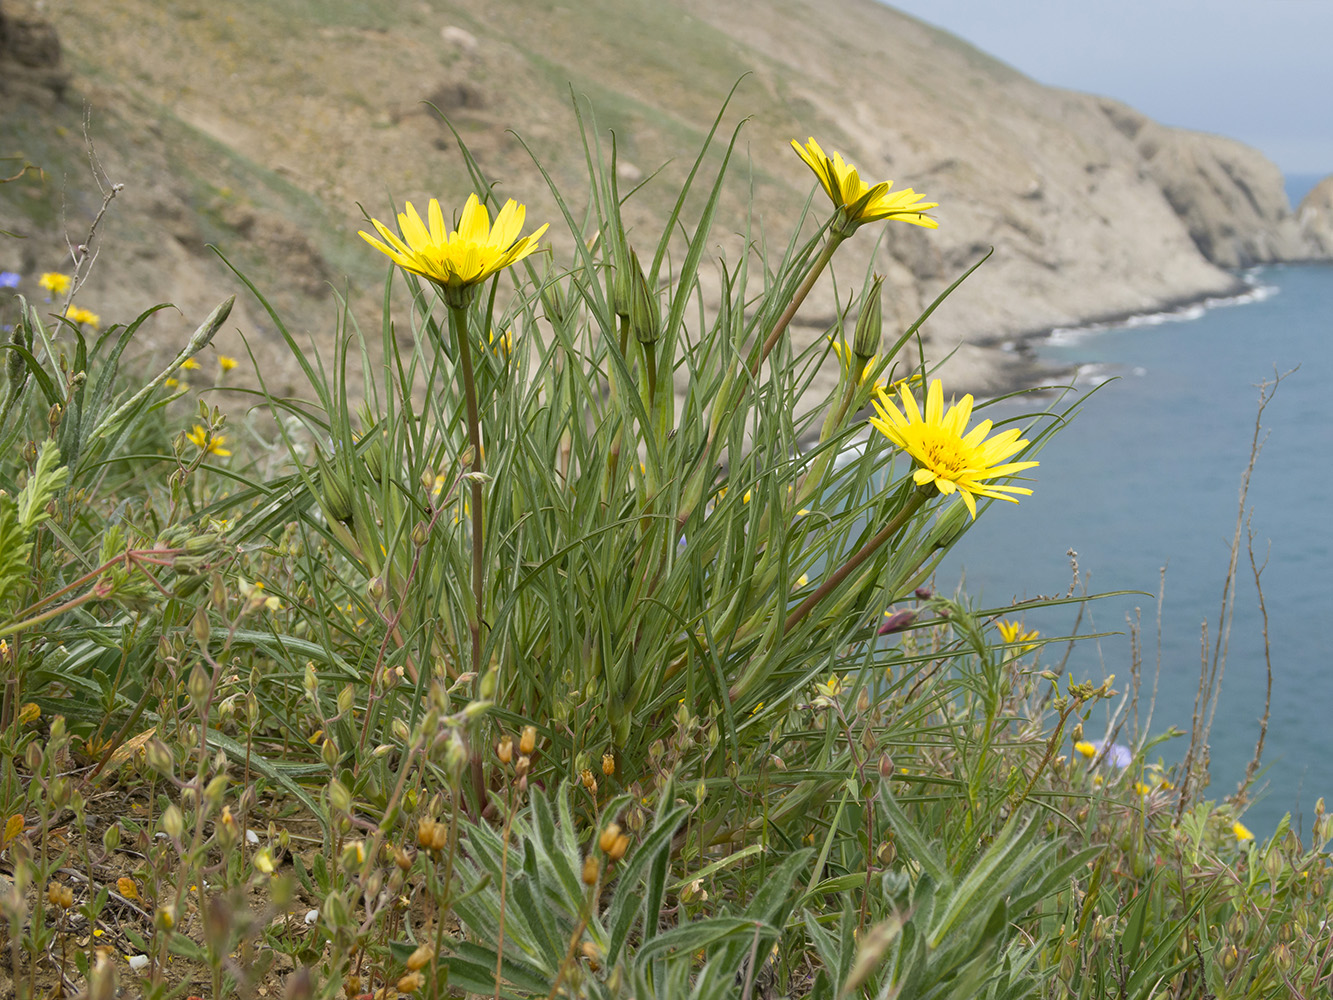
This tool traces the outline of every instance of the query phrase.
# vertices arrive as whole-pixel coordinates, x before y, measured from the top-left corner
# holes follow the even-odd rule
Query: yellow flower
[[[66,308],[64,316],[77,324],[86,324],[96,329],[100,327],[100,316],[90,311],[76,306],[71,305]]]
[[[218,364],[223,373],[229,372],[237,367],[238,362],[235,358],[225,355],[218,355]]]
[[[885,218],[892,218],[929,228],[938,228],[938,221],[922,213],[936,207],[939,203],[924,203],[923,197],[910,188],[891,193],[892,182],[888,181],[869,186],[860,179],[856,169],[846,163],[836,150],[830,159],[812,136],[804,147],[793,139],[791,145],[814,173],[835,206],[844,212],[851,227]]]
[[[487,210],[472,193],[466,200],[456,232],[447,231],[438,200],[431,198],[428,208],[429,228],[410,202],[398,217],[402,240],[382,223],[372,218],[372,224],[386,242],[382,242],[363,231],[358,234],[401,267],[428,279],[447,290],[460,291],[521,260],[536,249],[538,240],[549,226],[544,224],[530,236],[519,238],[527,209],[511,199],[501,208],[492,227]]]
[[[1086,741],[1079,741],[1074,744],[1075,751],[1089,759],[1093,758],[1097,752],[1097,748],[1093,743]]]
[[[38,282],[40,287],[55,294],[62,294],[69,288],[71,281],[71,276],[57,272],[45,272],[40,277]]]
[[[933,379],[930,386],[924,415],[907,386],[899,390],[904,410],[899,410],[887,392],[880,390],[873,406],[877,415],[870,418],[871,424],[911,457],[917,465],[913,478],[919,487],[934,483],[940,493],[947,495],[959,492],[974,520],[976,515],[975,496],[1018,502],[1009,493],[1031,495],[1031,489],[989,483],[985,481],[1012,475],[1038,465],[1036,461],[1009,463],[1003,461],[1027,445],[1028,441],[1019,439],[1019,430],[1011,428],[987,440],[993,422],[985,420],[970,431],[965,429],[971,414],[973,398],[970,394],[945,411],[941,382]]]
[[[1000,621],[995,624],[1002,638],[1006,644],[1022,643],[1020,652],[1025,653],[1037,647],[1030,641],[1038,638],[1040,634],[1038,630],[1032,630],[1024,631],[1021,623],[1016,621]]]
[[[1245,826],[1239,820],[1233,823],[1231,830],[1233,834],[1239,842],[1249,841],[1254,839],[1254,834]]]
[[[213,434],[207,429],[197,424],[186,434],[187,440],[203,451],[222,457],[229,457],[232,453],[223,446],[227,440],[225,436]]]
[[[493,351],[507,358],[511,355],[513,342],[513,332],[511,328],[498,338],[492,330],[489,335],[489,345]]]
[[[842,368],[850,373],[851,368],[857,357],[845,342],[841,342],[830,335],[829,340]],[[879,361],[879,355],[873,355],[864,365],[855,380],[858,386],[877,365]]]
[[[198,370],[200,366],[199,362],[192,357],[181,362],[179,368],[185,370]]]

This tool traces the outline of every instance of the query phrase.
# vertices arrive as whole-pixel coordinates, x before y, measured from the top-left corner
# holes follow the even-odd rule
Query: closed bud
[[[865,304],[858,319],[853,340],[853,350],[863,364],[879,352],[882,340],[882,318],[881,289],[884,277],[875,274]]]
[[[410,739],[410,731],[406,721],[400,718],[395,718],[391,725],[391,731],[395,739],[404,744],[408,743]]]
[[[518,759],[515,765],[515,775],[521,778],[528,774],[531,766],[531,758],[526,755],[522,755]]]
[[[631,327],[640,343],[646,346],[651,346],[659,339],[661,332],[661,322],[660,311],[655,295],[649,286],[635,251],[630,251],[630,263],[631,298],[629,319]]]
[[[1081,722],[1078,722],[1073,728],[1071,735],[1072,741],[1076,743],[1084,741],[1084,730]]]
[[[412,533],[412,539],[415,547],[419,548],[424,547],[429,537],[429,527],[426,521],[419,521],[414,527]]]
[[[463,769],[468,762],[469,756],[465,745],[459,733],[451,730],[449,741],[445,753],[445,765],[452,782],[456,784],[460,779]]]
[[[367,585],[367,592],[371,599],[377,603],[383,599],[385,592],[385,584],[381,577],[377,576],[372,578]]]
[[[498,743],[496,751],[498,758],[502,764],[508,765],[513,760],[513,742],[511,737],[506,733]]]
[[[118,824],[112,823],[104,832],[102,839],[102,845],[107,852],[115,851],[119,846],[121,842],[121,832]]]
[[[1240,958],[1238,950],[1234,945],[1228,945],[1221,949],[1221,964],[1223,969],[1229,972],[1234,970],[1238,966]]]
[[[888,780],[893,776],[895,767],[893,758],[887,752],[880,756],[878,763],[878,769],[880,774],[883,779]]]
[[[201,647],[207,648],[211,631],[206,605],[200,605],[196,610],[192,620],[192,631],[195,638]]]
[[[170,804],[164,812],[160,820],[160,826],[163,832],[167,833],[169,837],[179,840],[183,833],[184,825],[184,817],[181,811],[175,804]]]
[[[414,950],[407,960],[406,965],[409,970],[414,972],[422,969],[431,961],[434,956],[434,951],[431,945],[427,944],[422,944]]]
[[[204,796],[205,800],[211,807],[215,808],[220,805],[225,794],[228,784],[228,776],[224,773],[219,773],[214,776],[205,787]]]
[[[326,738],[321,742],[320,753],[321,759],[325,765],[331,769],[336,766],[339,755],[336,745],[331,740]]]
[[[524,755],[530,755],[535,751],[537,731],[535,726],[531,725],[525,725],[522,731],[519,746],[520,753]]]
[[[614,775],[616,768],[616,761],[612,752],[603,753],[601,766],[603,774],[607,776]]]
[[[623,858],[627,851],[630,843],[627,834],[621,833],[615,840],[610,849],[606,852],[611,862],[616,862]]]
[[[414,859],[413,855],[400,845],[393,848],[393,857],[394,863],[400,870],[405,871],[409,870],[413,863]]]
[[[599,874],[599,867],[596,858],[590,853],[585,860],[582,871],[582,880],[585,885],[591,886],[596,884]]]
[[[425,977],[421,972],[410,972],[398,979],[395,985],[396,990],[401,994],[411,995],[419,991],[425,983]]]
[[[187,684],[187,692],[197,711],[202,712],[210,693],[211,683],[209,676],[202,666],[196,663],[192,669]]]
[[[1264,867],[1269,879],[1271,887],[1276,888],[1280,877],[1285,867],[1285,862],[1275,844],[1269,850],[1264,859]]]
[[[169,749],[160,740],[152,739],[145,745],[145,757],[149,767],[160,775],[168,777],[174,773],[174,759]]]
[[[353,708],[355,696],[355,689],[351,684],[347,684],[338,692],[337,701],[338,714],[341,716],[347,715]]]
[[[492,666],[482,677],[479,688],[479,695],[482,700],[488,701],[494,698],[498,682],[498,671]]]
[[[863,714],[867,712],[871,705],[871,700],[869,690],[863,687],[858,695],[857,706],[858,712]]]
[[[1291,970],[1293,963],[1293,957],[1290,947],[1284,942],[1278,944],[1273,953],[1273,957],[1274,963],[1280,971],[1286,972]]]
[[[609,852],[614,844],[617,837],[621,835],[621,828],[619,824],[613,822],[604,827],[599,836],[598,845],[601,850],[605,853]]]
[[[333,778],[328,785],[330,807],[336,812],[344,815],[351,812],[352,800],[350,792],[340,780]]]

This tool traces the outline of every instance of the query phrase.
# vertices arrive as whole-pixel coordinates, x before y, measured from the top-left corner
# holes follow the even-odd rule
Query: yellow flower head
[[[57,272],[45,272],[40,277],[38,282],[40,287],[54,294],[62,294],[69,288],[71,281],[71,276]]]
[[[456,231],[448,232],[438,200],[431,198],[428,208],[429,227],[410,202],[398,217],[401,239],[379,220],[371,219],[372,224],[383,238],[384,243],[363,231],[361,237],[401,267],[428,279],[446,289],[457,291],[481,281],[531,254],[548,227],[545,223],[534,234],[519,238],[527,209],[511,199],[501,208],[492,227],[487,210],[472,193],[465,202]]]
[[[197,424],[186,434],[187,440],[203,451],[222,457],[229,457],[232,453],[224,447],[226,440],[226,436],[213,434],[207,429]]]
[[[1239,842],[1249,841],[1254,839],[1254,835],[1245,825],[1237,821],[1232,824],[1232,833]]]
[[[233,357],[225,355],[218,355],[218,361],[219,367],[223,373],[229,372],[237,367],[238,361]]]
[[[1039,630],[1024,630],[1021,622],[1014,621],[1000,621],[995,624],[1002,638],[1006,644],[1022,643],[1020,652],[1025,653],[1036,647],[1031,641],[1039,638]]]
[[[77,324],[86,324],[96,329],[100,327],[100,316],[90,311],[76,306],[71,305],[66,308],[64,316]]]
[[[199,362],[192,357],[182,361],[179,367],[184,370],[198,370],[200,366]]]
[[[848,372],[850,377],[852,367],[858,359],[849,346],[845,342],[841,342],[831,335],[829,340],[842,368]],[[880,355],[873,355],[863,366],[855,381],[858,386],[878,364]]]
[[[1098,748],[1092,743],[1088,741],[1079,741],[1074,744],[1074,750],[1086,758],[1091,759],[1097,754]]]
[[[888,393],[881,389],[873,402],[876,415],[870,418],[871,424],[911,457],[917,466],[912,478],[920,487],[933,483],[943,495],[960,494],[973,518],[976,514],[975,496],[1018,502],[1016,498],[1005,494],[1031,495],[1031,489],[986,482],[1038,466],[1036,461],[1005,463],[1006,459],[1027,445],[1028,441],[1019,439],[1019,429],[1010,429],[987,439],[993,423],[986,419],[968,432],[966,426],[971,415],[973,397],[968,395],[945,411],[940,380],[931,380],[924,415],[906,385],[899,390],[903,408],[899,410]]]
[[[814,173],[836,208],[843,210],[851,227],[886,218],[892,218],[928,228],[938,228],[938,221],[922,213],[936,207],[939,203],[925,203],[923,197],[910,188],[891,193],[892,182],[888,181],[869,186],[861,180],[855,168],[846,163],[835,150],[831,158],[826,154],[812,136],[804,147],[792,139],[792,146]]]

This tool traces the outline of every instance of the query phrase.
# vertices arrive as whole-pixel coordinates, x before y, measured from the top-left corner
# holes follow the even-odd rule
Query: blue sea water
[[[1333,437],[1333,265],[1289,265],[1250,272],[1254,292],[1237,302],[1137,320],[1108,330],[1056,331],[1039,351],[1052,361],[1080,365],[1079,392],[1093,392],[1077,418],[1042,451],[1031,495],[1019,504],[994,503],[936,576],[941,589],[952,588],[965,574],[967,591],[984,607],[1066,590],[1072,577],[1066,550],[1075,549],[1092,591],[1158,590],[1160,569],[1166,567],[1161,626],[1161,680],[1151,731],[1190,727],[1201,664],[1201,627],[1208,621],[1210,650],[1215,639],[1242,478],[1253,438],[1259,382],[1289,371],[1263,415],[1262,444],[1247,499],[1267,610],[1273,684],[1263,795],[1246,816],[1255,833],[1269,832],[1285,811],[1310,817],[1315,797],[1333,794]],[[1263,624],[1248,558],[1242,547],[1227,661],[1210,743],[1213,783],[1207,795],[1221,799],[1233,791],[1254,751],[1266,694]],[[1147,696],[1158,657],[1155,595],[1095,601],[1081,631],[1126,631],[1126,615],[1142,608]],[[1130,640],[1126,634],[1080,643],[1070,661],[1076,674],[1096,678],[1114,672],[1119,688],[1129,680]],[[1066,608],[1028,615],[1029,624],[1052,636],[1068,632],[1074,615]],[[1037,409],[1030,400],[1021,406],[1006,402],[985,410],[992,418]],[[1186,743],[1183,737],[1159,748],[1166,761],[1179,760]],[[1063,649],[1048,646],[1043,659],[1056,662]],[[1101,736],[1094,717],[1088,734]]]

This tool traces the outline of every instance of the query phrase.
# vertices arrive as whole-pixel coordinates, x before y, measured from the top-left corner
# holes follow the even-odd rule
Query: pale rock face
[[[1302,231],[1320,256],[1333,257],[1333,174],[1318,183],[1306,196],[1302,201],[1297,212],[1298,221]]]

